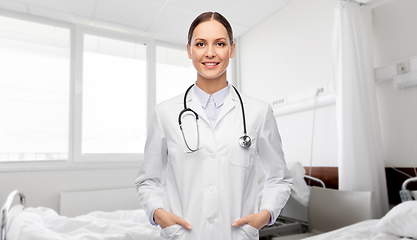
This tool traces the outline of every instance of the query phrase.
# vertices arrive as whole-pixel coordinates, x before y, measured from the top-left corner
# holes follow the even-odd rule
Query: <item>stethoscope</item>
[[[199,146],[200,142],[199,125],[198,120],[199,122],[199,115],[193,110],[189,108],[187,108],[186,101],[187,95],[190,90],[194,85],[193,83],[186,91],[184,97],[184,108],[179,114],[178,122],[181,130],[184,141],[188,149],[192,152],[198,151],[200,149]],[[182,115],[187,112],[191,112],[194,114],[196,122],[197,134],[197,148],[195,149],[190,148],[190,147],[187,142],[182,127]],[[244,108],[242,99],[237,89],[232,85],[239,98],[242,111],[243,125],[243,134],[238,140],[239,145],[244,148],[247,148],[251,146],[251,138],[247,135],[246,126],[246,122]]]

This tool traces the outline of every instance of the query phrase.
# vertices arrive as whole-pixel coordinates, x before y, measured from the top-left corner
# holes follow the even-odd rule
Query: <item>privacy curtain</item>
[[[339,146],[338,153],[339,177],[339,189],[354,191],[373,191],[375,195],[375,217],[380,219],[388,210],[388,202],[382,146],[376,102],[372,44],[373,39],[372,32],[372,13],[369,8],[352,1],[340,1],[335,10],[335,21],[333,42],[336,101],[337,122]]]

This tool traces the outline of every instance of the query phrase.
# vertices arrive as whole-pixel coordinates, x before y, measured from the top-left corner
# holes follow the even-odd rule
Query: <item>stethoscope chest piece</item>
[[[251,138],[247,135],[243,135],[239,138],[238,142],[239,140],[239,145],[244,148],[249,148],[251,145]]]

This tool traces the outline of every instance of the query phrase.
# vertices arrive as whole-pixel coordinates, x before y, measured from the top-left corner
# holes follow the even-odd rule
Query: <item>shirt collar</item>
[[[204,109],[206,108],[209,102],[210,98],[210,96],[213,96],[213,100],[216,107],[217,108],[221,107],[224,103],[224,102],[230,91],[230,86],[229,82],[227,82],[227,86],[224,88],[210,95],[198,87],[196,83],[194,86],[194,92],[196,96],[199,100],[202,107]]]

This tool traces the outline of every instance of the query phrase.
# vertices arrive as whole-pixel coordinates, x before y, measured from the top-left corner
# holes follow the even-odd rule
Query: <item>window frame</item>
[[[23,161],[14,161],[0,162],[0,172],[35,171],[65,170],[86,169],[132,168],[140,166],[143,160],[143,154],[93,154],[81,155],[82,103],[82,77],[83,55],[83,38],[84,34],[91,34],[115,39],[143,44],[147,45],[147,78],[146,76],[147,100],[146,106],[147,112],[146,123],[149,124],[149,119],[156,103],[156,41],[151,38],[138,36],[138,33],[123,33],[100,28],[81,25],[43,17],[0,9],[0,16],[6,17],[43,24],[52,25],[68,29],[70,32],[70,88],[69,105],[68,148],[68,160],[45,160]]]
[[[151,48],[155,48],[154,41],[151,39],[135,37],[130,35],[112,32],[105,30],[82,26],[76,26],[75,32],[74,61],[74,93],[71,95],[74,96],[73,131],[74,135],[73,146],[73,157],[74,162],[116,162],[120,163],[127,162],[135,162],[143,160],[143,153],[137,154],[82,154],[81,150],[82,146],[82,109],[83,107],[82,102],[83,70],[84,36],[85,34],[103,37],[146,45],[147,47],[146,65],[147,71],[146,81],[147,91],[147,104],[146,102],[147,116],[146,123],[148,123],[149,113],[149,109],[153,109],[154,103],[151,107],[152,98],[156,94],[152,94],[149,88],[149,83],[156,82],[151,79],[152,74],[150,74],[155,63],[151,62],[152,57],[150,56]]]

